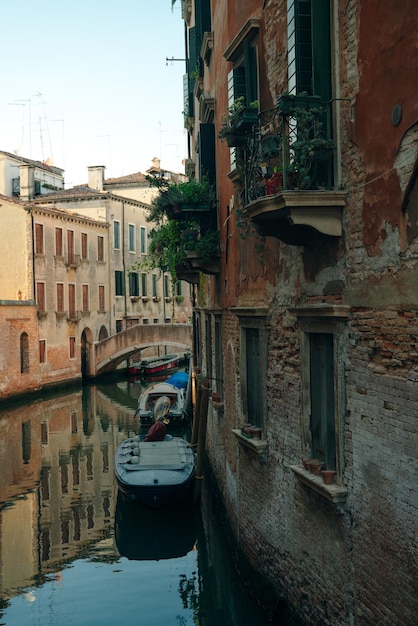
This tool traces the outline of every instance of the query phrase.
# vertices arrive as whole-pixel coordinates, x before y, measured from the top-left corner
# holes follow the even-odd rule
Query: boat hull
[[[137,364],[133,364],[128,367],[128,373],[132,375],[148,376],[153,376],[172,371],[178,368],[180,363],[180,356],[176,355],[167,355],[160,357],[153,357],[149,359],[145,359]]]
[[[179,388],[167,382],[162,382],[146,389],[139,399],[138,404],[138,408],[136,414],[142,424],[150,424],[154,423],[154,410],[155,404],[159,397],[164,396],[168,397],[171,402],[171,407],[168,413],[168,417],[172,424],[178,424],[183,422],[188,419],[188,390],[183,388]]]
[[[153,508],[158,508],[184,499],[190,494],[195,474],[195,455],[189,443],[180,437],[172,437],[168,440],[152,442],[138,441],[138,438],[132,438],[122,441],[115,453],[115,475],[120,491],[128,498]],[[133,463],[133,457],[138,457],[140,461]]]

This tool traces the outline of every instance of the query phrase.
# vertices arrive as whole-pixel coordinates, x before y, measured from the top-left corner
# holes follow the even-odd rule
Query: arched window
[[[27,333],[23,332],[20,337],[20,369],[21,373],[29,373],[29,342]]]

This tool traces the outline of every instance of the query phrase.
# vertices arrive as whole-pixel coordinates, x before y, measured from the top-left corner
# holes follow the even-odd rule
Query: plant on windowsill
[[[248,107],[245,104],[244,96],[239,96],[228,108],[221,119],[221,127],[218,134],[218,138],[226,141],[229,147],[240,147],[244,145],[247,139],[247,135],[250,131],[258,122],[258,111],[259,105],[258,101],[251,102]]]
[[[153,296],[153,300],[154,302],[158,302],[162,299],[158,296]]]
[[[168,217],[171,219],[182,219],[185,214],[205,211],[209,211],[215,199],[213,187],[205,176],[201,181],[192,178],[187,181],[176,183],[171,183],[165,179],[147,175],[146,179],[152,187],[157,187],[159,194],[152,200],[151,204],[152,208],[147,218],[147,221],[159,222],[163,217]]]
[[[140,296],[132,296],[134,295],[130,296],[131,301],[134,302],[138,302],[140,298]]]
[[[178,305],[179,304],[183,303],[184,299],[184,296],[182,295],[176,295],[175,297],[175,301]]]

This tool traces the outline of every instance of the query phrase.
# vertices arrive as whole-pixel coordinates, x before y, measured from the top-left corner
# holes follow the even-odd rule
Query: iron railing
[[[296,190],[331,189],[333,184],[333,159],[334,145],[331,135],[331,108],[329,103],[322,103],[315,97],[307,97],[289,106],[285,106],[281,98],[277,107],[260,113],[258,122],[247,135],[245,143],[241,153],[244,179],[243,192],[243,204],[248,204],[260,198],[279,193],[285,190]]]

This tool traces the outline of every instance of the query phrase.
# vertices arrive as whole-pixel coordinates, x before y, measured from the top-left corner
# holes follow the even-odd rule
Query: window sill
[[[267,451],[268,444],[266,440],[260,439],[251,439],[246,437],[242,434],[240,429],[232,429],[232,432],[240,444],[248,448],[258,454],[262,454]]]
[[[335,484],[329,485],[325,485],[323,481],[322,476],[318,476],[297,465],[291,465],[289,467],[299,481],[337,506],[345,503],[347,495],[347,489]]]

